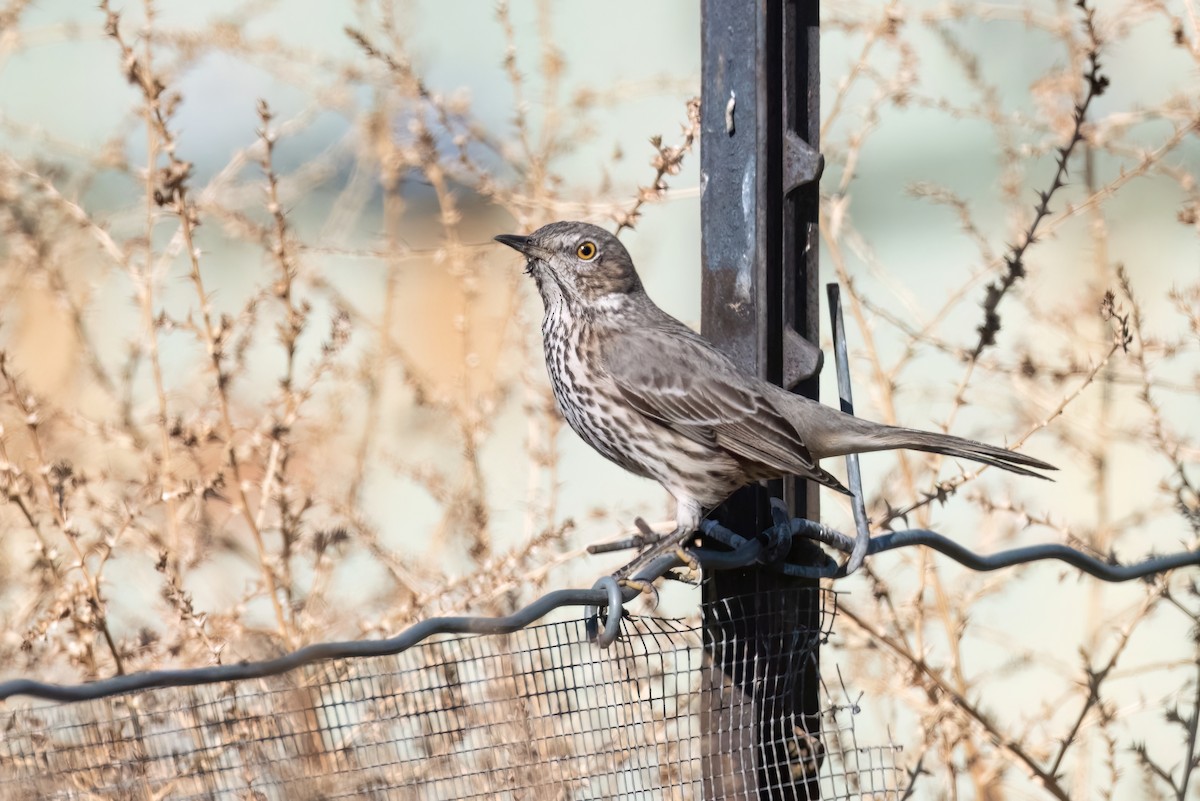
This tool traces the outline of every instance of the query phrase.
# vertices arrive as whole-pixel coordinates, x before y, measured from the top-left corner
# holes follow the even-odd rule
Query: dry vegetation
[[[906,419],[905,409],[924,401],[937,424],[993,438],[1000,432],[1066,468],[1056,490],[977,482],[974,468],[935,480],[926,459],[901,456],[874,499],[873,520],[882,525],[929,527],[965,535],[980,550],[1050,541],[1125,561],[1200,545],[1195,406],[1200,388],[1197,148],[1200,115],[1195,78],[1200,49],[1196,6],[1134,3],[1089,8],[957,6],[924,12],[897,6],[826,20],[826,30],[844,30],[862,55],[827,103],[825,151],[839,168],[824,180],[827,262],[850,291],[849,307],[862,335],[863,371],[882,419]],[[855,685],[894,704],[896,721],[924,735],[905,743],[923,766],[915,797],[1195,798],[1197,723],[1200,713],[1200,605],[1194,573],[1166,575],[1132,586],[1111,587],[1045,566],[979,576],[921,552],[868,564],[870,590],[844,600],[841,630],[856,660]],[[975,192],[954,177],[909,182],[910,196],[946,208],[945,243],[969,242],[971,267],[936,273],[946,284],[935,293],[899,282],[887,256],[856,223],[851,203],[867,146],[887,133],[888,109],[930,110],[994,142],[998,186]],[[1019,23],[1031,51],[1042,45],[1057,49],[1053,68],[1033,81],[1030,100],[1005,96],[966,37],[971,23],[1002,31],[1005,20]],[[1141,82],[1108,56],[1137,41],[1170,50],[1182,72]],[[930,95],[919,42],[937,45],[962,82],[950,96]],[[1174,226],[1170,247],[1125,230],[1126,224],[1146,232]],[[1123,82],[1138,105],[1115,105],[1108,87]],[[930,373],[939,376],[935,391],[917,385]]]
[[[432,88],[405,3],[360,0],[337,48],[298,47],[255,24],[282,3],[256,3],[193,27],[157,19],[153,2],[77,10],[64,22],[33,22],[35,3],[9,0],[0,7],[0,70],[46,44],[102,43],[125,110],[103,143],[82,148],[71,134],[3,113],[0,161],[0,660],[5,674],[83,680],[158,667],[237,662],[336,638],[387,635],[435,613],[505,611],[563,583],[561,567],[628,521],[602,496],[587,518],[565,514],[559,488],[581,480],[561,466],[574,444],[553,413],[536,338],[537,306],[513,258],[489,246],[490,235],[569,217],[652,231],[665,200],[695,196],[693,152],[698,142],[693,75],[614,85],[569,79],[557,4],[489,7],[512,114],[499,126],[469,94]],[[982,551],[1051,540],[1124,561],[1200,546],[1200,66],[1200,10],[1193,1],[1133,0],[1082,10],[1062,3],[826,6],[824,46],[852,56],[825,65],[823,266],[845,287],[863,415],[1029,446],[1064,469],[1050,490],[917,455],[872,459],[868,506],[878,526],[939,528]],[[824,656],[884,719],[917,776],[912,798],[1196,798],[1200,708],[1200,596],[1193,571],[1114,588],[1048,565],[979,576],[919,551],[879,558],[845,588],[834,646]],[[225,58],[302,96],[286,116],[270,97],[248,107],[245,139],[218,164],[198,165],[182,116],[188,76]],[[987,164],[964,182],[952,166],[903,163],[897,187],[870,183],[909,118],[946,126]],[[612,110],[648,96],[671,109],[680,129],[637,131],[645,154],[606,154]],[[903,189],[912,225],[898,238],[878,197]],[[590,182],[564,178],[579,153],[603,153]],[[1135,54],[1150,48],[1169,72],[1139,75]],[[1006,92],[1014,61],[1030,74],[1025,97]],[[1029,52],[982,52],[990,33]]]

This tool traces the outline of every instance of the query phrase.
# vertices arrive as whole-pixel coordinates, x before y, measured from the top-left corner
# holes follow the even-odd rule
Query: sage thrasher
[[[704,339],[654,304],[645,292],[628,251],[615,236],[596,226],[580,222],[555,222],[527,236],[501,235],[494,239],[521,252],[528,260],[525,272],[533,276],[545,307],[542,329],[545,359],[558,409],[574,431],[601,454],[632,473],[658,481],[677,500],[676,529],[637,562],[680,547],[696,531],[704,515],[744,484],[795,475],[849,494],[837,479],[817,464],[821,458],[871,451],[905,448],[965,458],[1024,475],[1043,477],[1027,468],[1054,470],[1052,465],[1029,456],[958,437],[884,425],[863,420],[788,391],[744,371]]]

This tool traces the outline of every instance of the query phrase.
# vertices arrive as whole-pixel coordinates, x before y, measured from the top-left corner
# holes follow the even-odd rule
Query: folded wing
[[[760,389],[757,380],[738,370],[731,361],[694,333],[680,325],[640,328],[634,333],[617,333],[605,339],[601,357],[603,366],[629,404],[649,418],[693,440],[725,450],[747,468],[747,472],[757,478],[793,475],[811,479],[842,492],[848,492],[833,476],[818,466],[799,432]]]

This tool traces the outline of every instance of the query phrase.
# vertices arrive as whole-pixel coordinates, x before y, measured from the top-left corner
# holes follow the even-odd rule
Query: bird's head
[[[628,251],[614,235],[597,226],[581,222],[555,222],[542,227],[528,236],[501,234],[494,239],[522,253],[528,260],[526,272],[534,277],[543,300],[548,306],[558,298],[571,303],[593,304],[606,297],[618,297],[642,290],[642,286]]]

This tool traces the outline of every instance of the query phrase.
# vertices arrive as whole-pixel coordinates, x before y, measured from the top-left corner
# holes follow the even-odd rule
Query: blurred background
[[[64,0],[0,3],[0,539],[1,672],[75,681],[137,670],[263,657],[310,642],[388,634],[437,613],[504,613],[553,588],[589,585],[621,558],[586,556],[586,544],[628,535],[636,516],[668,526],[674,515],[666,492],[607,463],[564,427],[554,411],[539,347],[540,302],[517,257],[490,238],[576,218],[621,230],[651,295],[668,312],[699,328],[699,143],[688,101],[700,95],[700,4],[544,2],[127,2],[107,10]],[[1194,0],[1099,2],[1094,21],[1106,91],[1091,102],[1062,188],[1041,220],[1034,209],[1055,175],[1057,149],[1072,141],[1092,48],[1083,11],[1068,3],[827,3],[822,19],[823,278],[844,286],[859,415],[1014,445],[1061,467],[1053,485],[912,454],[864,457],[868,509],[878,527],[932,527],[980,551],[1058,541],[1124,561],[1198,546],[1200,444],[1200,17]],[[890,737],[927,771],[914,798],[1053,798],[1030,764],[1061,776],[1075,798],[1193,798],[1199,658],[1194,574],[1111,587],[1050,563],[982,576],[916,551],[879,556],[863,574],[838,584],[842,613],[823,659],[861,693],[879,741]],[[1001,304],[998,343],[973,360],[986,289],[1038,218],[1037,238],[1023,254],[1027,273]],[[664,591],[658,614],[693,615],[699,592],[677,585]],[[826,522],[851,527],[842,498],[823,497]]]

